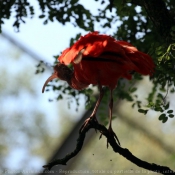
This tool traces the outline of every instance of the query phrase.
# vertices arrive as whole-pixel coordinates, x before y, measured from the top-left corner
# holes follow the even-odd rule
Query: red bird
[[[55,78],[59,78],[66,81],[73,89],[81,90],[87,87],[91,84],[98,85],[100,92],[99,98],[91,115],[86,121],[84,126],[88,123],[89,119],[96,119],[96,113],[100,103],[103,96],[102,86],[106,86],[109,87],[110,91],[109,116],[109,130],[114,136],[118,141],[117,137],[113,131],[111,123],[112,117],[113,100],[112,93],[117,85],[119,78],[125,78],[130,80],[132,77],[130,73],[133,71],[137,72],[143,75],[152,75],[154,68],[154,64],[152,58],[148,55],[144,53],[139,51],[133,46],[129,43],[124,41],[118,41],[111,37],[107,35],[103,35],[96,32],[93,32],[81,37],[73,46],[63,51],[62,55],[58,58],[59,62],[54,68],[55,72],[46,81],[43,87],[42,92],[44,92],[45,87],[48,82]],[[71,64],[73,65],[73,71],[69,69],[66,65]]]

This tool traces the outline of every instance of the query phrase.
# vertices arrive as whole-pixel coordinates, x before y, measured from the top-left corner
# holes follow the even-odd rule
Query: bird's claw
[[[84,123],[81,127],[79,131],[80,134],[89,124],[94,125],[97,123],[98,123],[98,122],[95,116],[90,116],[90,117],[86,119]],[[97,132],[96,128],[95,131]]]
[[[111,129],[113,128],[110,128],[108,129],[109,133],[109,137],[107,140],[107,147],[108,149],[108,145],[109,141],[108,142],[109,138],[110,138],[113,137],[117,142],[120,147],[120,142],[117,136],[113,130]]]

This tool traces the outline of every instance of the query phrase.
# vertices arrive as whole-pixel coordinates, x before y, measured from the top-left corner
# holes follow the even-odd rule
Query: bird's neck
[[[87,88],[89,84],[83,83],[77,79],[74,73],[73,72],[70,82],[68,82],[71,87],[78,90],[82,90],[86,88],[86,86]]]

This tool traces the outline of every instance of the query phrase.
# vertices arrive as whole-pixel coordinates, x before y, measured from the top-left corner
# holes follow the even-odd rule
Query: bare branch
[[[66,164],[68,161],[79,153],[83,145],[86,134],[91,128],[93,128],[98,131],[107,138],[108,143],[110,144],[113,149],[114,152],[118,153],[124,157],[128,160],[140,167],[141,167],[150,171],[152,171],[163,174],[170,174],[175,175],[175,172],[168,167],[164,166],[161,166],[154,163],[149,163],[138,158],[132,154],[129,150],[118,145],[115,138],[109,132],[106,127],[98,123],[98,122],[94,120],[90,122],[89,122],[87,126],[79,133],[79,136],[77,140],[77,144],[75,150],[69,154],[67,154],[64,158],[55,160],[55,161],[49,163],[49,164],[42,166],[46,169],[44,170],[50,170],[53,166],[61,164],[62,165],[66,165]]]

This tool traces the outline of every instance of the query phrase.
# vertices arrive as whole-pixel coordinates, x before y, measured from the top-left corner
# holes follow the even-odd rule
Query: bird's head
[[[71,79],[73,73],[71,69],[69,69],[66,65],[59,63],[54,67],[54,73],[48,78],[44,84],[42,89],[42,93],[44,93],[45,88],[48,83],[49,82],[54,79],[57,78],[62,79],[60,80],[64,80],[68,82],[68,84],[70,83]]]

